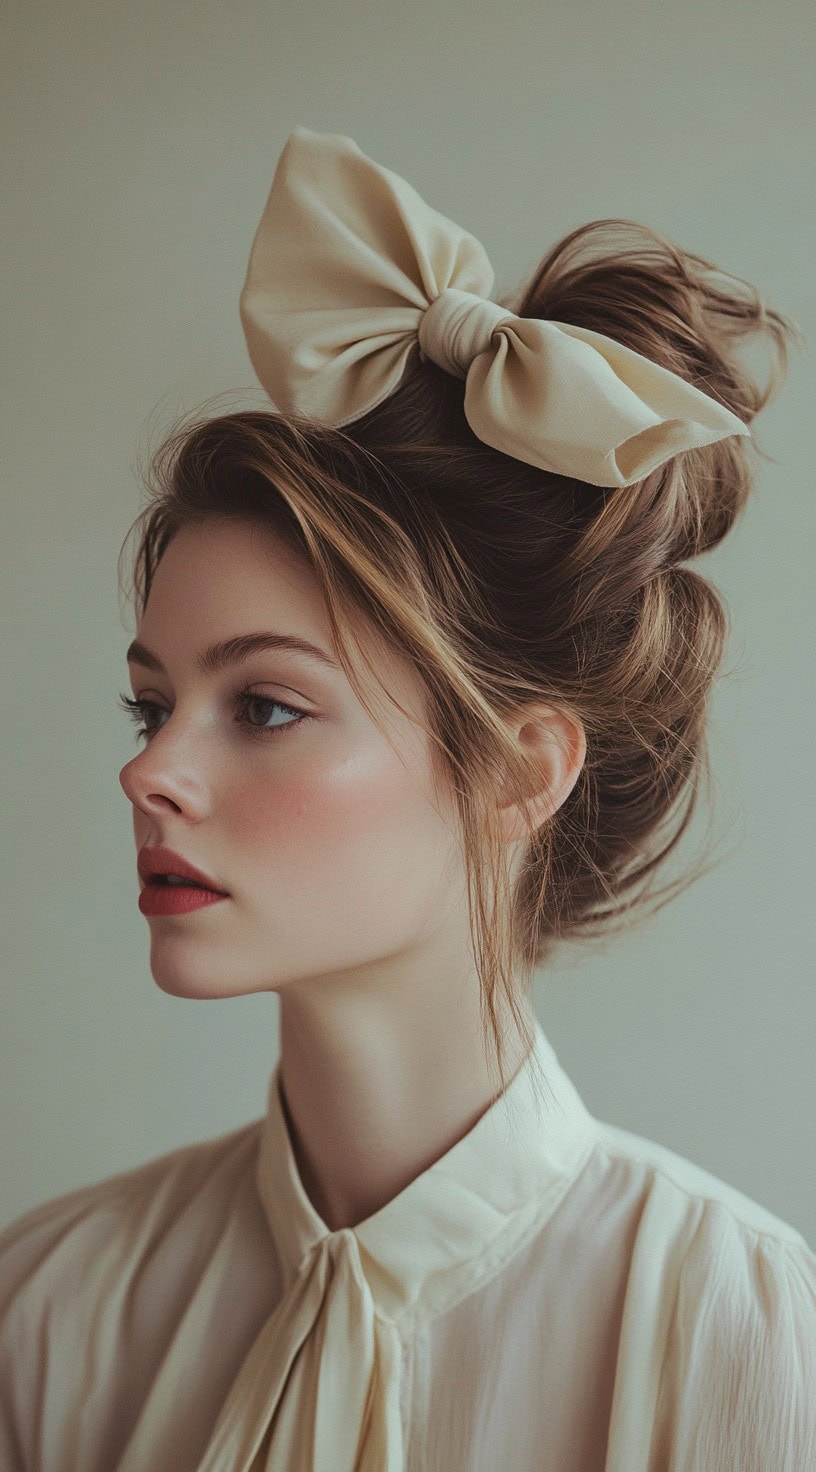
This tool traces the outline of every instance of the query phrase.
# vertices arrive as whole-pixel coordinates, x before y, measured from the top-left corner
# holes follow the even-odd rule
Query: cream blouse
[[[329,1231],[301,1185],[278,1090],[280,1063],[270,1077],[266,1116],[218,1138],[187,1146],[33,1208],[0,1233],[0,1464],[4,1472],[755,1472],[813,1472],[816,1467],[816,1256],[798,1231],[732,1187],[670,1150],[591,1116],[537,1022],[535,1053],[546,1071],[547,1090],[536,1092],[529,1060],[472,1129],[386,1205],[356,1227]]]

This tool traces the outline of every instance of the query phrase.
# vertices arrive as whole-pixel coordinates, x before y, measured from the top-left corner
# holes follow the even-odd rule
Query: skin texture
[[[411,719],[386,702],[355,650],[355,667],[389,728],[381,735],[340,667],[331,671],[290,652],[262,652],[213,676],[199,673],[195,656],[210,642],[260,630],[298,634],[334,654],[330,628],[314,573],[267,530],[216,518],[176,536],[158,566],[137,638],[161,658],[166,675],[130,664],[133,696],[156,702],[147,719],[153,728],[118,777],[132,808],[135,845],[166,844],[212,877],[231,898],[184,916],[149,916],[151,973],[162,991],[190,998],[221,998],[262,991],[278,993],[282,1091],[296,1158],[306,1192],[330,1230],[356,1225],[388,1202],[470,1130],[496,1096],[486,1056],[469,934],[464,869],[457,840],[453,807],[437,789],[431,767],[432,745],[422,729],[423,689],[417,674],[370,630],[355,623],[355,636]],[[531,802],[541,821],[564,801],[576,780],[585,756],[584,732],[565,713],[543,706],[527,707],[516,728],[539,752],[543,790]],[[277,706],[250,705],[243,713],[233,698],[245,685],[259,698],[279,700],[308,715],[301,723]],[[508,1021],[508,1070],[515,1073],[527,1051]],[[519,815],[510,805],[502,810],[507,840],[514,845],[525,831]]]

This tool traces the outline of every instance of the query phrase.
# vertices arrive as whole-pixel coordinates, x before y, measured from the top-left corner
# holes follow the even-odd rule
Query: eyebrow
[[[338,669],[339,665],[321,648],[302,638],[265,631],[261,631],[231,638],[211,645],[197,656],[197,667],[202,674],[214,674],[235,663],[241,662],[257,652],[268,650],[295,652],[333,669]],[[127,663],[137,663],[145,668],[165,674],[164,666],[156,655],[137,640],[133,640],[127,651],[126,658]]]

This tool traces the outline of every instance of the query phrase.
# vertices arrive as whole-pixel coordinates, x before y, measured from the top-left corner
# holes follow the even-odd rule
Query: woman
[[[795,1228],[673,1151],[590,1116],[545,1036],[531,1006],[532,975],[572,938],[602,935],[673,897],[699,870],[656,890],[652,880],[688,825],[706,772],[706,715],[728,628],[715,588],[686,563],[719,542],[742,512],[752,483],[747,427],[767,399],[735,357],[736,339],[760,332],[784,352],[793,326],[744,283],[632,222],[595,221],[552,248],[515,306],[489,301],[493,275],[481,246],[346,138],[296,129],[285,146],[253,248],[240,308],[253,363],[274,407],[184,425],[158,453],[134,566],[139,628],[128,655],[134,694],[122,696],[146,743],[119,775],[131,804],[153,977],[166,992],[196,998],[278,993],[281,1049],[263,1118],[36,1207],[1,1234],[4,1465],[46,1472],[471,1472],[505,1466],[516,1472],[803,1472],[816,1466],[816,1257]]]

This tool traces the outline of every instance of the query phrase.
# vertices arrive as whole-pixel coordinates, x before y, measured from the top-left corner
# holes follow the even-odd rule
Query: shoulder
[[[708,1200],[682,1263],[668,1327],[667,1353],[662,1370],[664,1405],[673,1422],[674,1462],[679,1472],[703,1472],[707,1466],[732,1470],[773,1468],[775,1472],[807,1472],[816,1466],[816,1257],[802,1238],[752,1227]]]
[[[0,1231],[0,1466],[37,1467],[44,1437],[72,1443],[75,1436],[94,1436],[116,1403],[130,1404],[135,1385],[142,1382],[170,1337],[209,1261],[220,1252],[224,1236],[239,1236],[252,1211],[255,1155],[259,1120],[222,1136],[177,1148],[146,1162],[34,1206]]]
[[[223,1135],[174,1149],[141,1164],[35,1205],[0,1231],[0,1325],[19,1307],[29,1311],[37,1298],[42,1303],[61,1296],[82,1297],[88,1288],[112,1283],[148,1253],[159,1238],[187,1213],[194,1212],[202,1232],[222,1204],[226,1209],[240,1177],[245,1174],[257,1142],[258,1120]]]
[[[644,1368],[638,1385],[654,1384],[657,1441],[670,1447],[672,1472],[807,1472],[816,1467],[816,1255],[799,1231],[746,1194],[679,1154],[631,1132],[601,1123],[597,1137],[610,1162],[635,1186],[636,1222],[621,1346],[622,1358]]]
[[[749,1233],[766,1234],[775,1239],[800,1249],[810,1250],[801,1233],[788,1222],[731,1184],[677,1152],[657,1142],[604,1121],[595,1121],[597,1145],[612,1161],[624,1164],[642,1177],[644,1190],[649,1195],[674,1205],[676,1212],[685,1213],[691,1221],[706,1204],[711,1208],[710,1220],[719,1220],[724,1225],[729,1221],[744,1228]]]

